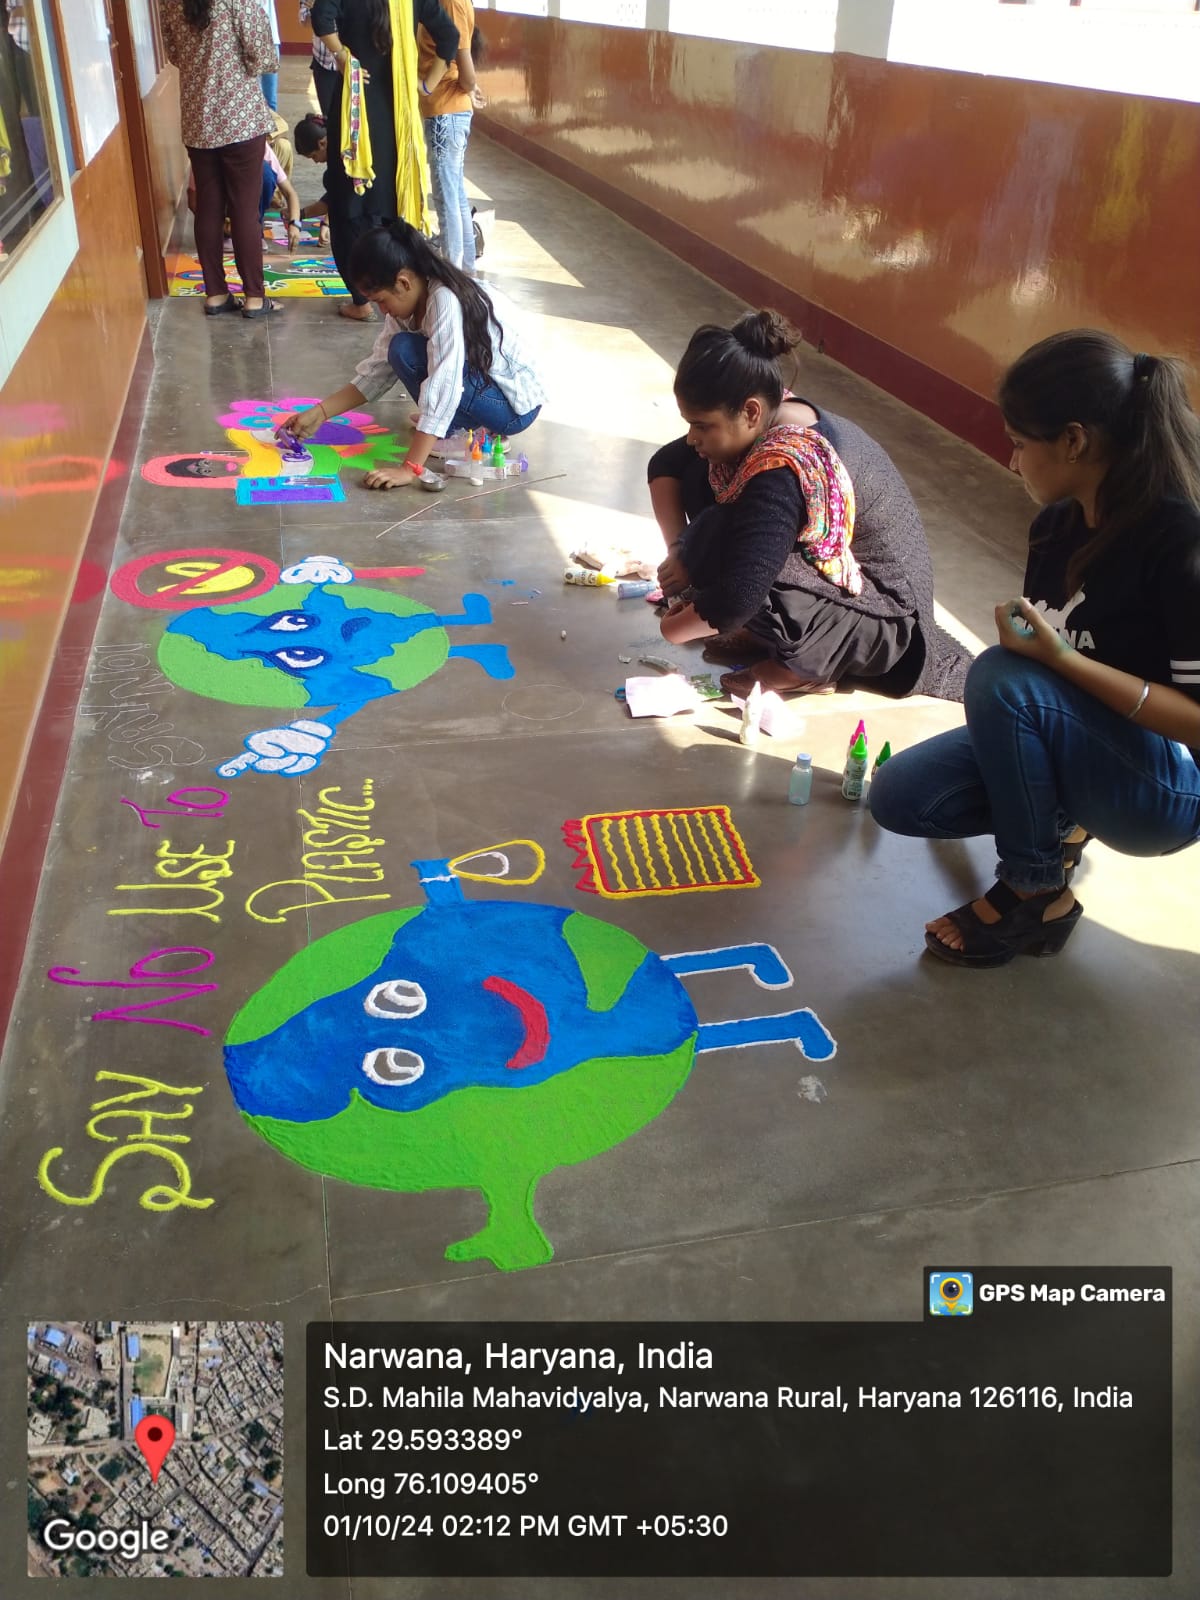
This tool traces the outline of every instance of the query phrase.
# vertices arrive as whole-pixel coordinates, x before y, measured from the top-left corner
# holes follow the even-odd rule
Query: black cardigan
[[[724,546],[728,556],[720,580],[698,591],[694,603],[701,617],[721,633],[742,625],[761,609],[773,588],[797,588],[873,618],[915,617],[924,648],[913,655],[914,681],[900,692],[945,693],[947,672],[960,673],[964,652],[934,621],[932,562],[919,514],[903,478],[883,448],[854,423],[827,412],[818,412],[818,430],[838,453],[854,485],[856,509],[852,549],[864,579],[860,595],[846,595],[807,563],[797,549],[798,534],[808,517],[797,475],[787,467],[759,472],[730,506],[731,532]],[[660,449],[649,462],[648,477],[680,479],[689,521],[715,501],[705,464],[682,438]]]
[[[314,0],[311,10],[311,21],[314,33],[320,37],[336,32],[352,54],[371,70],[373,63],[366,58],[373,55],[378,61],[383,59],[375,49],[366,21],[366,14],[360,0]],[[448,63],[453,62],[460,45],[459,30],[438,0],[413,0],[414,26],[423,25],[433,38],[437,55]]]

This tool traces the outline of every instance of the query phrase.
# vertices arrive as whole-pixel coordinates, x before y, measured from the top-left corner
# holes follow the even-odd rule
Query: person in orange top
[[[460,45],[454,61],[436,86],[425,88],[437,61],[434,41],[423,25],[418,30],[419,103],[422,112],[434,200],[441,229],[441,254],[454,266],[471,275],[475,269],[475,242],[470,202],[466,191],[464,169],[473,111],[485,103],[477,83],[470,45],[476,27],[473,0],[443,0],[443,5],[458,29]]]

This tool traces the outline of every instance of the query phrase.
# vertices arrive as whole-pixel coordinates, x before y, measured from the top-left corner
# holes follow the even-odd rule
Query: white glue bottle
[[[807,804],[811,797],[813,779],[812,756],[806,753],[797,753],[794,766],[790,774],[787,799],[790,804],[799,806]]]

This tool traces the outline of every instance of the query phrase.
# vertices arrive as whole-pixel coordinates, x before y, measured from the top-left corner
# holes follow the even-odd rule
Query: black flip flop
[[[263,305],[255,309],[247,309],[243,304],[241,316],[249,320],[258,319],[273,314],[282,312],[285,308],[277,301],[270,298],[264,298]]]
[[[227,294],[225,300],[221,304],[214,306],[205,305],[204,311],[206,316],[212,317],[240,310],[241,306],[232,294]]]

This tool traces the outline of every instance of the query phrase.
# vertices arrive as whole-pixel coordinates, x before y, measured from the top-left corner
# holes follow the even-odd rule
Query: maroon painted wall
[[[483,80],[490,104],[479,125],[605,202],[745,298],[789,310],[813,343],[1003,460],[1007,458],[990,397],[1001,370],[1023,349],[1053,330],[1080,325],[1108,326],[1137,349],[1200,358],[1200,300],[1182,263],[1200,260],[1200,106],[898,65],[862,57],[777,50],[653,32],[487,14],[479,14],[491,51]]]

